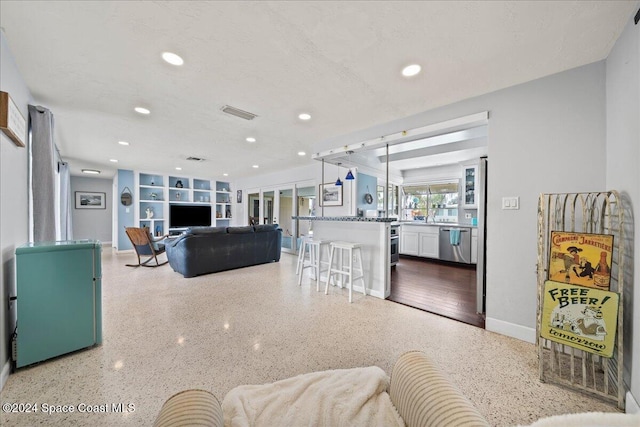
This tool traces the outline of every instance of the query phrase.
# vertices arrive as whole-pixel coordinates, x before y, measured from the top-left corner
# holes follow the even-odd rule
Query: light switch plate
[[[515,197],[511,196],[513,197],[503,197],[502,200],[502,209],[505,210],[518,210],[519,208],[519,196],[515,196]]]

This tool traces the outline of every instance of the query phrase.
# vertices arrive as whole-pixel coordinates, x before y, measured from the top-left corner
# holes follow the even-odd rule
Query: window
[[[401,202],[402,210],[401,220],[439,222],[458,222],[459,183],[458,180],[440,183],[430,183],[411,185],[402,187],[402,198]]]
[[[399,187],[397,185],[389,184],[388,191],[388,211],[386,217],[398,215],[398,191]],[[379,212],[384,212],[384,186],[378,184],[376,194],[377,192],[377,208]]]

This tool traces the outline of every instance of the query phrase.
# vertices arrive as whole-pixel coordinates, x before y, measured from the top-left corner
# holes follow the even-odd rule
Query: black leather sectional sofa
[[[276,262],[280,261],[282,230],[276,225],[257,225],[255,226],[225,227],[192,227],[176,238],[167,240],[165,244],[167,257],[173,270],[182,274],[184,278],[271,262]]]

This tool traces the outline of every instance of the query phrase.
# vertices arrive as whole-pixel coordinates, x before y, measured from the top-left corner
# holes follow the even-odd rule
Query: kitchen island
[[[311,221],[310,228],[313,232],[313,238],[331,241],[347,241],[361,244],[363,261],[364,281],[368,295],[384,299],[390,295],[390,236],[391,224],[397,222],[396,218],[367,218],[346,216],[339,217],[296,216],[292,218],[301,221]],[[354,294],[362,291],[362,281],[358,280],[354,282]],[[322,281],[326,280],[326,275],[321,276]]]

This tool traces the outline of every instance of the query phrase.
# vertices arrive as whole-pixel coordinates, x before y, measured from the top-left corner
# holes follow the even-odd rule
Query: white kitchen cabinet
[[[477,228],[472,228],[471,230],[472,234],[471,241],[471,261],[472,265],[477,263],[478,251],[478,232]]]
[[[402,228],[400,240],[400,254],[411,255],[418,256],[419,252],[419,233],[415,230],[406,230],[404,225]]]
[[[419,233],[419,256],[424,257],[435,258],[439,258],[439,227],[424,227],[423,231]]]
[[[403,225],[401,226],[400,251],[401,254],[433,258],[438,258],[439,254],[439,227],[420,225]]]
[[[469,166],[463,166],[463,209],[478,209],[478,165],[471,165]]]

